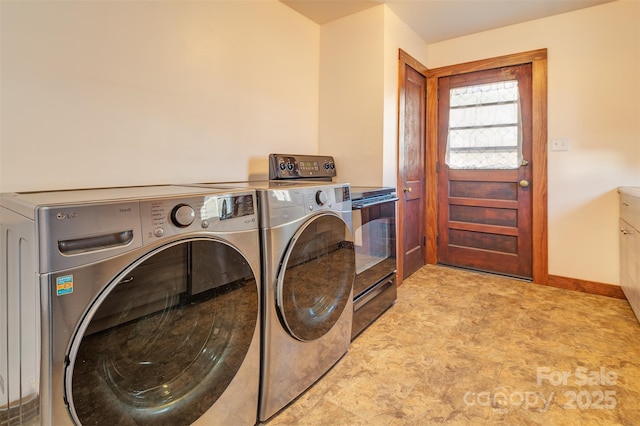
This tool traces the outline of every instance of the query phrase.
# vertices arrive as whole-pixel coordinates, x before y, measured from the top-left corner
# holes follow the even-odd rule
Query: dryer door
[[[323,214],[314,217],[303,225],[293,237],[285,254],[277,282],[276,299],[280,318],[291,335],[300,341],[312,341],[324,336],[338,321],[352,295],[352,290],[355,274],[355,254],[349,228],[343,220],[332,214]]]
[[[259,302],[256,278],[247,260],[231,245],[212,239],[192,239],[173,243],[150,252],[122,272],[94,301],[77,330],[68,354],[68,364],[65,370],[65,393],[70,412],[77,424],[134,425],[152,424],[188,425],[203,415],[223,393],[240,368],[246,356],[259,320]]]

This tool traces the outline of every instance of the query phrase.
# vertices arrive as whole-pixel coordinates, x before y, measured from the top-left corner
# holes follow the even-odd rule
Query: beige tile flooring
[[[285,425],[421,425],[435,424],[474,425],[640,425],[640,326],[626,301],[547,287],[505,278],[442,267],[427,266],[410,277],[399,289],[397,303],[354,341],[347,355],[308,391],[268,422],[268,426]]]

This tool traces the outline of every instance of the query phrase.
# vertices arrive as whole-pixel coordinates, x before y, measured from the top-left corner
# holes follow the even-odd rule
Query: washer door
[[[69,352],[69,362],[65,370],[65,393],[71,414],[78,424],[139,425],[145,424],[188,425],[203,415],[223,393],[241,366],[250,346],[257,325],[259,303],[256,279],[248,262],[235,248],[214,239],[191,239],[162,247],[148,254],[120,274],[93,303],[77,331]]]
[[[291,335],[300,341],[312,341],[324,336],[338,321],[352,295],[352,290],[355,274],[355,255],[353,244],[349,242],[351,233],[345,222],[334,214],[322,214],[306,222],[296,233],[292,239],[286,252],[279,274],[276,292],[276,300],[281,320]]]

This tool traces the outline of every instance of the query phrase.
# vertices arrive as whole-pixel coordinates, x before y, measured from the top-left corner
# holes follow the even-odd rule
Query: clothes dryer
[[[353,285],[355,277],[355,254],[351,237],[352,229],[352,215],[349,185],[326,182],[264,181],[241,184],[257,191],[260,208],[260,220],[262,251],[263,302],[263,345],[259,421],[267,420],[305,391],[332,367],[348,350],[351,338],[353,310]],[[209,184],[216,188],[222,184]]]
[[[157,424],[254,425],[257,419],[260,346],[260,267],[258,221],[255,191],[247,189],[218,190],[173,186],[160,186],[33,193],[2,194],[0,208],[3,271],[0,283],[0,424],[75,424],[132,425]]]
[[[354,286],[354,306],[352,340],[394,304],[397,298],[396,277],[397,273],[396,224],[396,203],[398,199],[395,193],[395,188],[387,187],[365,186],[356,187],[351,186],[354,243],[356,263],[356,276]],[[269,177],[273,180],[295,180],[332,181],[338,175],[333,157],[324,155],[269,154]]]

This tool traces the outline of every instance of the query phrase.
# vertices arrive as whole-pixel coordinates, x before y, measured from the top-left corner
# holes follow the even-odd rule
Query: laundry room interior
[[[59,316],[50,310],[71,305],[63,292],[51,295],[54,304],[45,306],[45,282],[62,285],[69,273],[49,277],[41,233],[76,213],[59,206],[128,203],[143,225],[92,231],[57,242],[64,259],[95,247],[97,256],[133,242],[141,247],[114,263],[112,278],[120,283],[164,247],[187,239],[189,249],[172,257],[183,264],[189,292],[199,240],[237,249],[242,268],[224,270],[226,298],[248,283],[257,286],[261,312],[252,324],[262,340],[283,330],[294,337],[272,337],[268,345],[246,338],[250,359],[238,368],[254,390],[239,398],[239,379],[227,383],[234,393],[219,391],[227,401],[246,398],[250,424],[640,424],[640,95],[640,0],[524,0],[522,10],[506,0],[382,0],[333,2],[302,0],[134,1],[0,1],[0,226],[3,238],[0,284],[0,424],[85,424],[64,393],[77,382],[67,377],[68,355],[82,352],[74,336],[84,334],[95,311],[87,301],[86,322],[79,313],[65,331],[47,330]],[[500,67],[524,57],[532,64],[533,110],[533,158],[518,158],[518,166],[531,162],[532,178],[516,178],[516,191],[533,193],[533,273],[490,274],[482,267],[454,267],[438,252],[443,165],[437,159],[439,97],[426,86],[421,113],[422,209],[418,218],[419,267],[410,273],[405,248],[409,197],[414,196],[405,176],[405,66],[415,68],[427,84],[460,71],[474,72],[494,60]],[[360,237],[353,229],[367,220],[356,215],[356,188],[392,189],[396,208],[382,225],[398,263],[392,298],[381,314],[352,336],[353,289],[335,286],[345,313],[330,320],[339,325],[330,337],[306,336],[284,312],[298,303],[279,264],[306,264],[294,255],[296,243],[322,251],[336,249],[347,266],[325,278],[325,283],[349,280],[358,274],[352,258]],[[208,400],[216,412],[200,408],[185,424],[214,424],[234,418]],[[8,241],[24,230],[29,264],[16,266]],[[16,346],[34,351],[24,380],[14,375]],[[294,393],[275,396],[267,383],[285,381]],[[297,182],[274,173],[290,164],[303,179]],[[120,424],[153,423],[153,417],[135,414]],[[225,232],[251,232],[251,242],[227,239]],[[33,327],[33,335],[14,337],[24,320]],[[11,310],[8,305],[29,296],[29,308]],[[296,216],[296,228],[283,230],[284,219]],[[318,351],[318,369],[308,363],[310,351]],[[313,180],[315,170],[328,171],[328,180]],[[81,273],[70,281],[79,294]],[[167,215],[161,224],[147,215]],[[95,301],[109,298],[96,289]],[[56,361],[45,362],[45,347]],[[53,342],[61,332],[68,343]],[[261,259],[248,247],[264,250]],[[504,210],[508,201],[490,204]],[[281,373],[290,365],[299,370]]]

